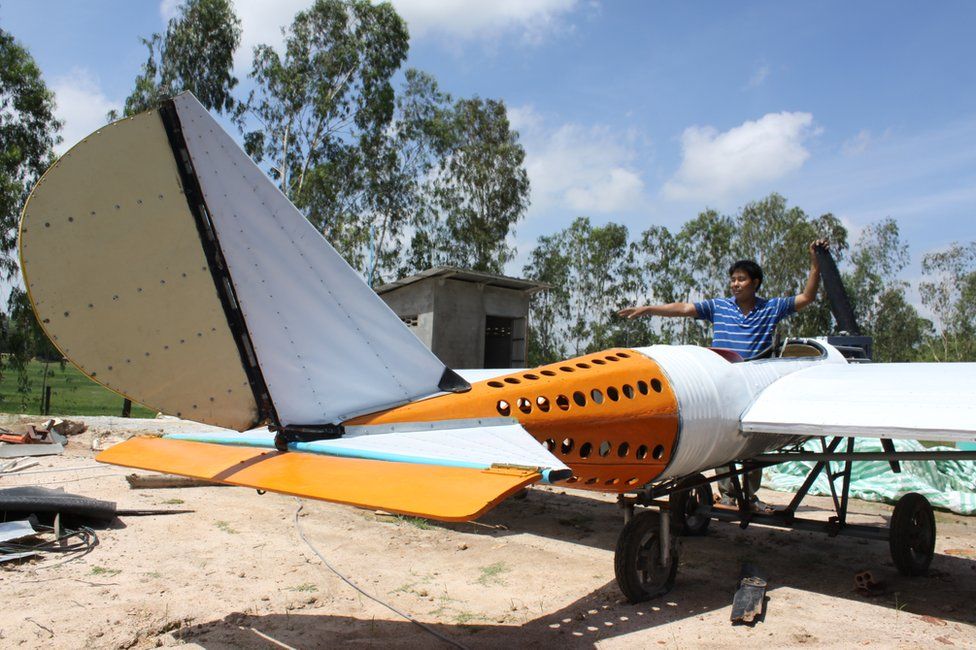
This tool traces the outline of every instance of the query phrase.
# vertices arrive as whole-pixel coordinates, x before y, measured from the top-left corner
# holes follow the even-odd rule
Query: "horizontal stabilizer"
[[[807,436],[834,435],[865,437],[952,441],[976,441],[976,363],[908,363],[902,364],[823,364],[793,373],[771,384],[742,415],[740,427],[744,433],[771,433]]]
[[[257,447],[235,446],[157,438],[134,438],[103,451],[96,459],[100,462],[210,480],[218,482],[403,514],[449,521],[466,521],[476,518],[522,488],[540,479],[540,473],[525,469],[497,467],[486,470],[338,457],[302,452],[280,452]]]

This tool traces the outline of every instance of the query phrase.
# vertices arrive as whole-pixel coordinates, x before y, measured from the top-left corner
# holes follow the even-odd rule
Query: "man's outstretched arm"
[[[683,302],[676,302],[661,305],[635,306],[622,309],[616,313],[620,316],[630,319],[647,316],[684,317],[697,317],[697,312],[693,303]]]
[[[795,300],[794,305],[797,312],[809,305],[816,299],[820,281],[820,275],[819,262],[816,255],[816,247],[829,248],[829,243],[827,239],[819,239],[812,242],[809,246],[809,250],[811,262],[811,266],[808,278],[803,292],[795,296]]]

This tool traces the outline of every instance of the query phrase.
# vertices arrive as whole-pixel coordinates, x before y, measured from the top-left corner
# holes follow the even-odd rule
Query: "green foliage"
[[[922,262],[922,271],[930,278],[919,285],[922,301],[933,313],[938,323],[938,331],[928,340],[927,351],[929,358],[938,361],[976,361],[976,241],[966,246],[954,242],[947,250],[924,255]]]
[[[238,81],[232,74],[234,52],[240,41],[241,27],[230,0],[187,0],[179,9],[179,14],[169,21],[165,35],[155,33],[148,39],[142,39],[148,50],[148,57],[135,81],[135,87],[125,103],[124,115],[129,116],[157,107],[166,99],[185,91],[191,91],[205,107],[219,111],[231,111],[236,103],[231,93]],[[109,119],[118,119],[114,113],[109,115]]]
[[[7,280],[16,273],[18,266],[14,256],[19,213],[31,187],[53,160],[52,148],[61,141],[58,133],[62,125],[54,118],[54,97],[42,80],[40,71],[32,57],[9,33],[0,28],[0,275]]]
[[[515,224],[523,215],[528,206],[529,186],[528,176],[523,166],[525,154],[516,134],[510,127],[504,102],[474,98],[460,100],[454,104],[448,124],[449,132],[444,140],[439,174],[434,184],[434,193],[440,219],[428,232],[428,238],[437,242],[433,253],[436,263],[501,274],[505,264],[515,256],[515,250],[507,240]]]
[[[873,336],[874,360],[879,362],[910,361],[919,357],[921,346],[931,325],[919,316],[914,307],[907,303],[904,295],[908,285],[896,277],[908,263],[908,246],[901,241],[897,224],[893,219],[886,219],[865,227],[854,246],[850,258],[850,272],[844,274],[844,284],[863,334]]]
[[[628,232],[625,226],[612,223],[602,226],[593,226],[587,217],[579,217],[567,228],[553,235],[541,237],[524,270],[527,277],[550,284],[552,288],[548,291],[535,294],[532,299],[530,320],[533,328],[529,348],[529,361],[532,365],[554,361],[568,354],[574,356],[624,343],[628,335],[623,322],[614,316],[624,300],[624,285],[620,280],[634,274],[633,256],[628,248]]]
[[[6,280],[13,278],[18,269],[15,253],[19,212],[31,187],[53,160],[53,146],[61,141],[58,132],[62,125],[54,117],[54,97],[43,82],[39,69],[30,54],[6,32],[0,29],[0,275]],[[5,365],[17,372],[17,385],[23,401],[30,387],[30,379],[26,371],[27,362],[36,353],[51,352],[50,344],[40,332],[23,290],[13,289],[8,307],[9,316],[3,322],[2,343]]]
[[[388,3],[375,5],[365,0],[318,0],[308,9],[297,14],[286,34],[284,56],[265,44],[255,48],[252,74],[256,87],[238,113],[238,121],[246,131],[248,120],[257,121],[257,129],[245,133],[245,150],[258,161],[265,161],[280,188],[354,267],[364,268],[374,217],[367,189],[383,189],[386,182],[391,186],[381,195],[388,200],[399,188],[390,168],[395,169],[396,153],[389,148],[387,131],[394,115],[395,95],[391,79],[406,58],[408,46],[407,26]],[[377,198],[387,221],[381,236],[399,226],[388,220],[403,216],[395,206],[386,206]]]

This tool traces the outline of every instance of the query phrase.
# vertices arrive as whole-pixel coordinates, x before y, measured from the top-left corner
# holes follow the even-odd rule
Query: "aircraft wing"
[[[525,486],[538,481],[566,477],[572,473],[514,421],[502,419],[349,427],[344,438],[291,443],[286,454],[274,449],[274,435],[266,429],[239,434],[174,435],[163,438],[135,438],[109,448],[96,458],[101,462],[204,479],[241,486],[448,521],[472,520]]]
[[[836,435],[864,437],[951,441],[974,441],[976,435],[976,363],[907,363],[903,364],[823,364],[793,373],[776,381],[762,392],[741,417],[740,430],[745,433],[771,433],[807,436]]]

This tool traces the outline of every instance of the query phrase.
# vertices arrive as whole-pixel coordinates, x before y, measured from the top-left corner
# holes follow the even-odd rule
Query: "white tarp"
[[[784,377],[766,388],[741,418],[741,431],[805,435],[832,435],[954,441],[976,441],[976,363],[908,363],[902,364],[822,364]]]
[[[185,93],[174,100],[191,158],[225,258],[258,360],[282,425],[334,422],[437,392],[445,367],[411,332],[226,133],[191,94]]]

